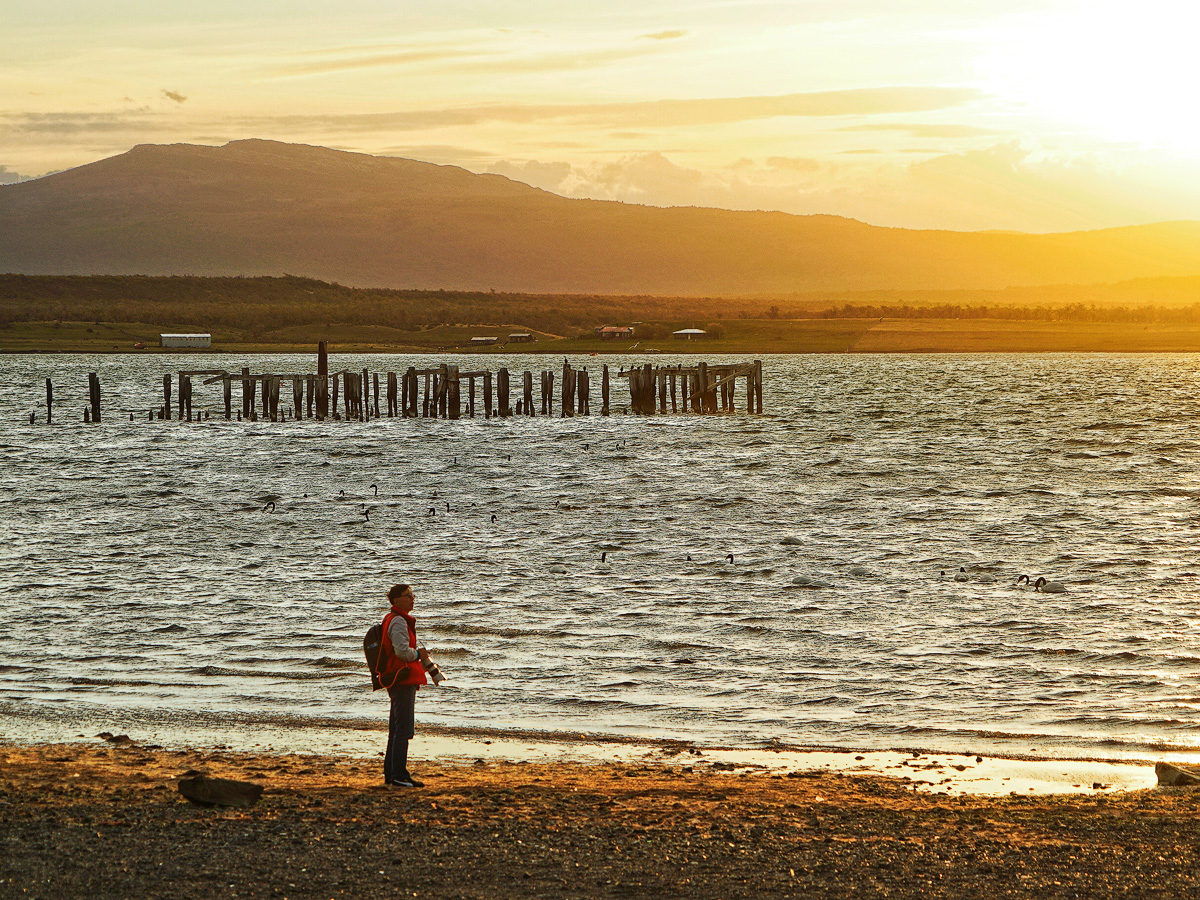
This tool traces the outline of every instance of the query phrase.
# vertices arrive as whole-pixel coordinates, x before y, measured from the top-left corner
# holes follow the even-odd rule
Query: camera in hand
[[[445,680],[445,676],[441,672],[437,664],[428,658],[421,662],[424,669],[435,686],[440,684]]]

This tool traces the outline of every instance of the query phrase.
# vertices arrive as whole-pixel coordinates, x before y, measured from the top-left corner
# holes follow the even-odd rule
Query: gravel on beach
[[[785,775],[716,770],[705,764],[427,763],[419,767],[423,788],[389,789],[381,785],[380,762],[360,759],[146,748],[136,743],[0,746],[0,898],[333,898],[350,897],[487,898],[704,898],[869,897],[1189,898],[1200,896],[1200,791],[1164,788],[1118,795],[989,798],[918,793],[902,780],[874,776],[802,773]],[[250,808],[203,808],[187,802],[177,790],[177,778],[190,770],[264,784],[262,801]]]

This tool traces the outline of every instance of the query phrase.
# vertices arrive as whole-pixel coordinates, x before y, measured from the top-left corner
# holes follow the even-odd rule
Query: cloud
[[[357,55],[347,55],[339,58],[292,64],[274,69],[271,74],[277,77],[298,77],[347,71],[366,68],[408,66],[426,63],[476,58],[482,51],[457,48],[434,47],[422,49],[382,53],[374,52]]]
[[[275,78],[303,77],[369,68],[388,68],[438,65],[454,73],[475,74],[513,74],[578,70],[603,67],[613,63],[661,52],[659,48],[648,46],[635,47],[621,46],[588,51],[525,52],[500,50],[487,47],[465,48],[457,46],[436,45],[428,47],[380,53],[376,50],[358,53],[341,51],[335,58],[299,62],[270,69],[269,74]]]
[[[798,172],[813,173],[820,171],[823,164],[815,158],[799,157],[782,157],[776,156],[768,158],[767,165],[772,168],[789,170]]]
[[[839,131],[850,132],[870,132],[893,131],[904,132],[910,136],[924,138],[961,138],[983,136],[994,136],[1000,133],[994,130],[959,124],[878,123],[868,123],[840,128]]]
[[[177,103],[183,104],[188,98],[180,93],[171,90],[163,89],[162,94],[167,98]]]
[[[520,124],[555,122],[610,129],[689,127],[717,125],[780,117],[831,117],[924,111],[954,107],[980,98],[983,94],[973,89],[934,87],[894,87],[762,96],[580,104],[495,104],[367,114],[332,114],[244,119],[237,122],[243,128],[377,132],[382,131],[405,131],[474,126],[496,122]]]
[[[659,32],[639,35],[637,40],[652,40],[659,41],[680,39],[686,36],[688,32],[682,29],[672,29]]]
[[[573,166],[500,162],[489,169],[567,196],[664,206],[698,206],[748,210],[776,210],[800,215],[833,214],[891,227],[973,230],[1068,231],[1167,220],[1200,218],[1200,166],[1149,161],[1136,168],[1120,167],[1104,154],[1058,154],[1014,141],[983,149],[906,163],[860,155],[823,160],[800,157],[774,157],[747,166],[745,159],[714,170],[682,167],[660,153],[636,154],[612,162]]]
[[[0,114],[0,120],[4,121],[11,133],[31,135],[51,135],[56,136],[127,132],[133,130],[155,130],[151,118],[146,110],[134,110],[117,113],[20,113]]]
[[[572,165],[564,162],[547,162],[529,161],[519,162],[502,161],[489,167],[486,171],[491,174],[498,174],[526,184],[556,193],[563,193],[564,185],[573,173]]]
[[[12,170],[6,166],[0,166],[0,184],[11,184],[30,180],[35,176],[28,176],[22,175]]]

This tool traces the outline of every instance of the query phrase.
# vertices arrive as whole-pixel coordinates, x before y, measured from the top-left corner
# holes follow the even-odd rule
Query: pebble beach
[[[1197,892],[1200,796],[1186,788],[1027,796],[930,793],[896,777],[823,771],[780,772],[700,764],[695,760],[581,763],[517,760],[419,761],[423,788],[396,790],[381,786],[376,761],[328,756],[193,750],[152,750],[131,741],[94,741],[69,744],[0,747],[0,897],[338,898],[343,897],[525,898],[1046,897],[1191,897]],[[263,784],[262,800],[248,808],[199,807],[182,798],[176,784],[182,775],[197,772]]]

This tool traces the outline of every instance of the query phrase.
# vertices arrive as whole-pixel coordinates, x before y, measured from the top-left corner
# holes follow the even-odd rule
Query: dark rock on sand
[[[200,774],[189,777],[181,777],[177,782],[179,792],[190,802],[207,807],[218,806],[249,807],[257,803],[263,792],[263,785],[254,783],[221,778],[215,778]]]
[[[1191,786],[1200,785],[1200,772],[1159,761],[1155,766],[1155,772],[1160,786]]]

